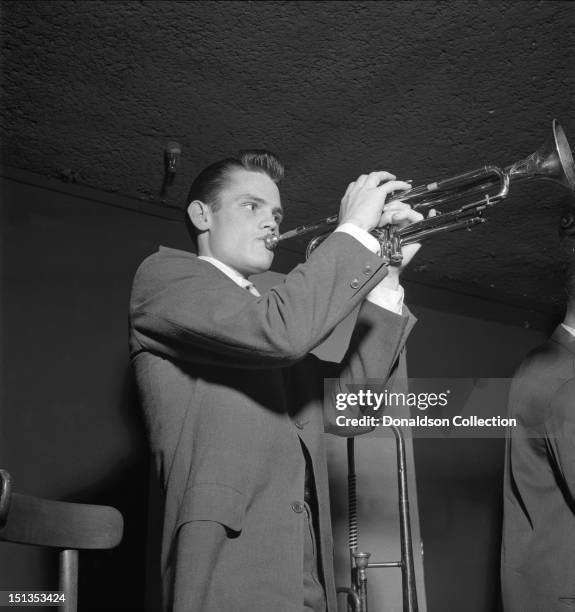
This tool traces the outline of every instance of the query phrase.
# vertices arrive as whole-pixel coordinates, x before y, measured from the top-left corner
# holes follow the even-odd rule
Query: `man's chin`
[[[255,262],[250,266],[250,270],[248,275],[260,274],[270,270],[271,266],[273,262],[274,254],[270,253],[269,257],[265,259],[262,259],[257,262]]]

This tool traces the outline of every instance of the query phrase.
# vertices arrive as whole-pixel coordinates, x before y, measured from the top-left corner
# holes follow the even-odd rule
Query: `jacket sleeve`
[[[358,408],[347,408],[343,413],[335,409],[337,394],[346,394],[360,388],[365,389],[369,388],[380,392],[384,389],[405,390],[407,375],[405,355],[405,344],[408,336],[416,321],[414,317],[405,306],[402,315],[396,314],[365,300],[361,306],[346,354],[340,364],[332,364],[324,366],[323,372],[326,379],[324,398],[324,416],[327,430],[338,435],[355,435],[371,431],[373,427],[363,428],[356,427],[348,428],[335,425],[335,418],[339,413],[351,418],[361,416],[363,411]]]
[[[173,612],[191,612],[210,609],[208,601],[212,573],[222,549],[226,545],[227,536],[225,526],[217,521],[204,520],[187,522],[178,531],[176,535],[176,560],[174,566],[173,600],[169,609]]]
[[[286,276],[285,281],[258,299],[240,288],[218,271],[206,270],[207,263],[184,258],[152,257],[140,267],[134,282],[131,303],[131,356],[143,351],[149,351],[175,360],[230,367],[283,367],[302,358],[325,338],[339,322],[359,304],[371,289],[385,277],[387,271],[381,260],[352,237],[343,233],[335,233],[327,239],[305,264],[299,266]]]
[[[416,321],[414,317],[405,306],[401,316],[364,300],[361,306],[346,354],[339,367],[337,378],[343,383],[347,382],[387,381],[396,368],[400,354],[404,348],[408,336]]]
[[[574,411],[575,403],[575,379],[570,379],[557,390],[552,397],[546,422],[546,442],[559,485],[575,504],[575,415]]]

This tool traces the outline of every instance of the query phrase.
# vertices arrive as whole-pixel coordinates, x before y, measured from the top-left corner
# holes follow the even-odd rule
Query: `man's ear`
[[[210,228],[212,217],[212,211],[210,206],[199,200],[193,200],[188,206],[187,213],[191,221],[198,231],[203,232]]]

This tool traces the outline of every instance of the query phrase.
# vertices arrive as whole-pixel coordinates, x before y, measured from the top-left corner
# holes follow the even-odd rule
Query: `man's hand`
[[[341,201],[339,216],[340,224],[350,222],[369,232],[381,224],[382,214],[385,202],[391,192],[410,189],[409,183],[395,180],[396,176],[384,171],[380,171],[361,176],[354,182],[350,183]],[[398,217],[399,222],[403,219]]]
[[[402,228],[424,219],[423,215],[415,211],[408,205],[399,201],[394,201],[385,207],[380,222],[380,227],[389,224]],[[402,262],[398,265],[390,265],[388,268],[388,274],[382,283],[391,288],[397,288],[399,284],[399,277],[401,273],[411,261],[421,246],[420,242],[402,246],[402,253],[403,257]],[[427,218],[436,216],[437,212],[435,209],[431,209]]]
[[[340,223],[350,222],[369,232],[377,227],[382,227],[386,225],[393,225],[400,229],[423,219],[423,215],[413,210],[409,205],[399,201],[394,201],[386,205],[385,203],[390,194],[397,191],[407,190],[411,189],[411,184],[401,181],[397,181],[395,176],[384,171],[362,175],[354,182],[350,183],[342,199],[340,209]],[[420,248],[421,244],[413,244],[402,247],[403,261],[398,265],[389,265],[388,274],[383,283],[391,288],[396,288],[399,284],[399,276],[415,255]]]
[[[378,226],[393,225],[398,229],[404,228],[416,222],[423,220],[423,215],[415,211],[408,205],[399,201],[394,201],[384,207]],[[402,249],[403,260],[400,265],[390,266],[388,273],[395,273],[400,274],[410,262],[418,251],[422,244],[417,243],[415,244],[405,245]]]

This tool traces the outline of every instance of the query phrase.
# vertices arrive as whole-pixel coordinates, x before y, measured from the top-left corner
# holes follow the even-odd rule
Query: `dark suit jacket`
[[[518,419],[518,426],[511,429],[511,435],[507,442],[504,490],[504,515],[502,557],[502,587],[505,612],[550,612],[575,608],[575,339],[561,325],[546,343],[531,353],[521,366],[513,382],[510,394],[509,415]],[[573,598],[572,607],[565,607],[559,598]]]
[[[305,464],[300,441],[307,447],[313,464],[319,509],[319,535],[329,611],[336,610],[326,462],[322,434],[323,375],[338,375],[344,380],[387,379],[397,365],[399,355],[413,321],[410,315],[399,316],[364,301],[347,355],[335,371],[323,371],[320,361],[308,355],[387,273],[382,261],[345,233],[335,233],[308,260],[285,277],[285,282],[258,299],[238,286],[219,270],[189,253],[164,248],[144,261],[135,277],[131,302],[131,353],[157,467],[165,496],[162,555],[163,609],[170,609],[173,601],[174,547],[180,529],[197,555],[189,575],[201,605],[191,602],[181,610],[301,612],[303,605],[302,582],[303,537],[301,505],[303,494]],[[181,527],[195,521],[214,521],[226,527],[229,537],[216,554],[204,555],[201,545]],[[210,584],[205,582],[207,568]]]

